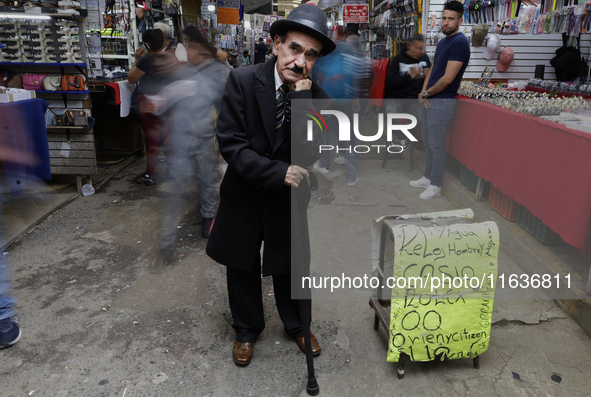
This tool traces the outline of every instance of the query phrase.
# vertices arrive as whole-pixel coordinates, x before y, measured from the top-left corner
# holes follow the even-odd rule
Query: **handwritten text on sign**
[[[343,5],[343,23],[369,23],[369,5]]]
[[[499,242],[499,232],[495,222],[486,222],[473,224],[459,224],[447,226],[425,227],[410,225],[400,225],[393,228],[394,242],[394,277],[414,280],[414,284],[401,288],[392,288],[390,339],[387,361],[397,362],[401,353],[407,353],[413,361],[429,361],[440,355],[444,358],[472,358],[487,350],[490,339],[491,320],[494,300],[494,288],[490,280],[496,280]],[[438,279],[437,288],[433,289],[433,279]],[[473,279],[476,283],[465,283]]]

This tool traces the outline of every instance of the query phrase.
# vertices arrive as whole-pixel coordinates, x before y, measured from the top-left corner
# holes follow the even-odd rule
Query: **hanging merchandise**
[[[485,68],[480,78],[476,84],[477,86],[481,87],[485,87],[489,84],[495,69],[486,67]]]
[[[489,28],[487,24],[479,24],[474,27],[472,36],[471,45],[477,47],[482,46],[485,39],[488,33]]]
[[[500,72],[506,72],[510,66],[514,59],[514,51],[509,47],[505,47],[501,52],[499,56],[499,58],[497,62],[497,70]]]
[[[487,37],[486,44],[486,45],[483,51],[483,58],[490,60],[491,60],[499,49],[500,49],[501,41],[498,35],[496,34],[491,34]]]
[[[372,55],[373,59],[387,58],[392,56],[400,50],[400,47],[405,45],[411,40],[413,36],[422,32],[422,23],[421,19],[422,7],[422,0],[391,0],[386,3],[382,3],[379,7],[387,6],[384,12],[381,8],[376,8],[371,23],[373,33],[371,44],[373,44]]]
[[[565,33],[571,37],[591,30],[591,3],[586,4],[572,5],[573,2],[548,1],[542,0],[539,6],[532,2],[524,0],[529,5],[523,5],[521,1],[506,0],[501,3],[500,12],[496,15],[493,8],[492,19],[482,19],[481,22],[494,21],[492,32],[503,35],[512,34],[532,34],[537,35],[547,33],[552,34]],[[475,12],[479,2],[470,1],[466,6],[465,18],[468,23],[478,23],[481,17],[486,18],[486,14]],[[488,7],[484,1],[483,8]]]

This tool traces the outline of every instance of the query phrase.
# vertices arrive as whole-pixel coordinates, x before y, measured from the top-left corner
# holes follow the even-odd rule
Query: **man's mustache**
[[[295,66],[290,70],[293,72],[298,74],[302,74],[303,72],[303,68],[297,67],[299,66]]]

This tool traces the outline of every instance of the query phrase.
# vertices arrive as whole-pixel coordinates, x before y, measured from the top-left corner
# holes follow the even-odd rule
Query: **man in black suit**
[[[294,338],[300,349],[304,349],[300,301],[291,298],[291,243],[292,221],[290,212],[291,194],[295,195],[298,215],[293,224],[299,224],[297,252],[309,251],[309,240],[306,211],[310,199],[309,174],[306,169],[317,159],[321,138],[315,129],[311,142],[307,138],[305,119],[292,116],[292,100],[306,100],[318,110],[322,106],[318,101],[328,102],[329,96],[321,87],[307,78],[317,58],[334,50],[335,44],[327,35],[327,18],[318,7],[305,4],[294,9],[286,19],[275,22],[271,27],[271,34],[274,39],[274,57],[268,62],[248,68],[232,69],[223,95],[217,127],[217,134],[220,150],[228,165],[220,190],[221,200],[206,250],[210,257],[227,267],[227,285],[236,338],[233,350],[233,361],[240,366],[249,364],[253,355],[254,344],[265,325],[264,321],[261,282],[261,244],[265,242],[262,257],[262,276],[272,275],[276,304],[286,332]],[[315,355],[321,352],[316,338],[312,337],[312,350]],[[309,255],[304,253],[302,263],[309,266]]]

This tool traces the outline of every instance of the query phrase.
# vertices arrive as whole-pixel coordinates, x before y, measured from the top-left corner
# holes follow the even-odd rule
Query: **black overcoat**
[[[276,133],[275,125],[276,93],[274,78],[275,58],[265,63],[232,70],[223,95],[217,126],[217,136],[221,153],[229,165],[220,188],[220,204],[206,249],[208,255],[221,264],[243,271],[249,271],[257,254],[260,238],[264,239],[263,254],[263,275],[290,273],[291,233],[290,204],[290,188],[283,183],[290,163],[309,168],[319,156],[319,146],[323,140],[320,132],[315,126],[312,140],[308,142],[305,117],[293,117],[292,101],[298,99],[307,100],[305,107],[313,107],[317,110],[329,104],[329,96],[318,84],[313,83],[310,90],[288,92],[285,102],[285,117],[281,129]],[[309,240],[306,211],[310,198],[309,184],[304,181],[294,192],[297,196],[300,231],[303,252],[309,252]],[[309,264],[309,256],[304,258],[305,264]]]

